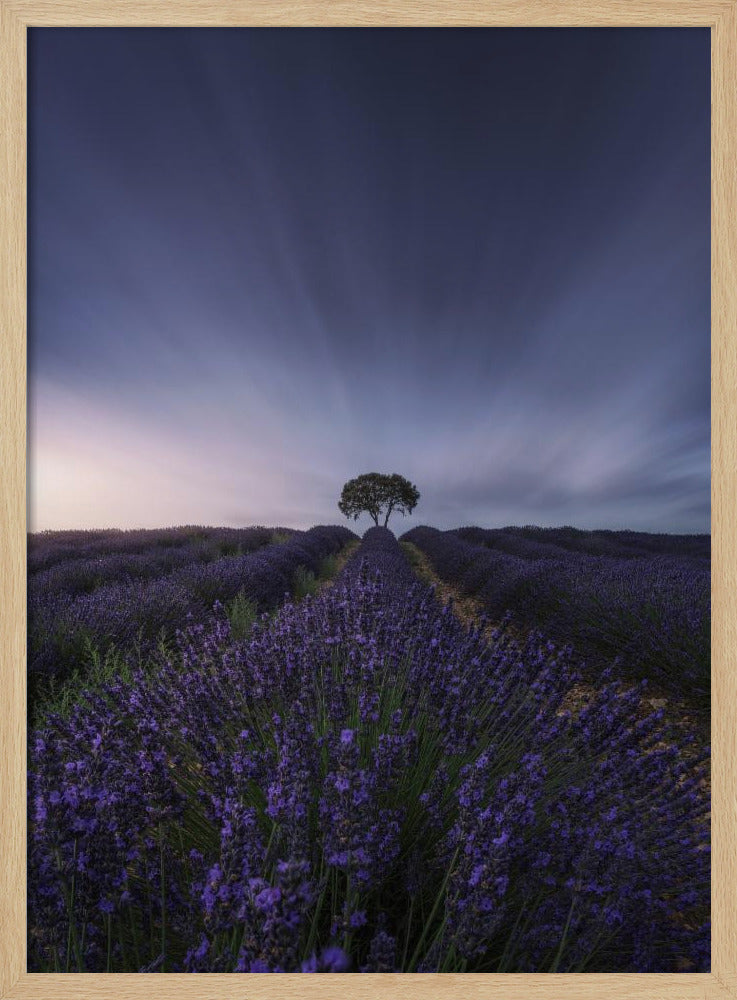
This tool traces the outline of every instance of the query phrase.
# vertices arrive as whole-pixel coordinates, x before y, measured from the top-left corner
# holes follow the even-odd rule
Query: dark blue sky
[[[709,531],[709,71],[708,29],[32,29],[29,33],[29,307],[31,528],[191,523],[307,525],[341,520],[336,503],[343,481],[364,471],[401,472],[418,485],[422,498],[414,517],[394,524],[555,524],[671,531]]]

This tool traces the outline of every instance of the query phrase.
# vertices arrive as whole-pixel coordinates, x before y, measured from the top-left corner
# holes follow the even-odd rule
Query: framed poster
[[[392,996],[541,995],[696,997],[735,992],[734,676],[729,647],[733,569],[734,284],[737,16],[734,3],[378,5],[49,3],[0,3],[4,129],[3,280],[3,805],[1,996]]]

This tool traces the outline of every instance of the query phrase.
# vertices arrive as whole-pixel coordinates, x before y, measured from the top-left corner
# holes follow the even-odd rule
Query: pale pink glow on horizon
[[[34,395],[29,430],[28,529],[32,532],[55,529],[157,527],[185,524],[293,524],[296,512],[273,502],[276,495],[288,496],[287,477],[278,462],[265,463],[258,455],[243,455],[236,473],[215,446],[191,439],[185,426],[178,432],[121,412],[94,399],[84,399],[44,383]]]

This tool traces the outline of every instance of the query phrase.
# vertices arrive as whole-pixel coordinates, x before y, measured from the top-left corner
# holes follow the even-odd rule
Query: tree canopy
[[[380,517],[384,517],[383,526],[387,526],[390,515],[396,510],[404,515],[412,512],[421,496],[416,486],[400,475],[396,474],[389,475],[373,472],[358,476],[344,484],[338,506],[341,511],[346,517],[356,519],[364,512],[368,513],[378,527]]]

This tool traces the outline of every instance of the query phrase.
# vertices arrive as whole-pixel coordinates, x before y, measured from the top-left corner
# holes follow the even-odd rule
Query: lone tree
[[[412,512],[420,497],[418,489],[405,478],[397,474],[386,475],[377,473],[366,473],[345,483],[338,504],[340,510],[346,517],[356,519],[364,512],[368,513],[378,527],[380,516],[384,516],[383,526],[386,527],[391,513],[396,510],[404,515]]]

